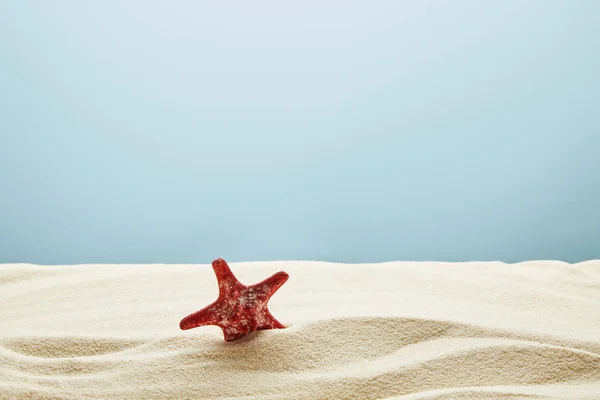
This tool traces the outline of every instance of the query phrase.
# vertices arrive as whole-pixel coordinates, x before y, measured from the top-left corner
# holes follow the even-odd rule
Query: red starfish
[[[288,280],[289,276],[286,272],[280,271],[260,283],[248,286],[243,285],[233,274],[225,260],[217,259],[211,262],[219,285],[219,295],[216,301],[200,310],[183,318],[180,323],[180,329],[185,330],[200,326],[213,325],[219,326],[223,331],[225,341],[233,341],[255,330],[280,329],[286,327],[271,315],[267,307],[267,303],[272,295]]]

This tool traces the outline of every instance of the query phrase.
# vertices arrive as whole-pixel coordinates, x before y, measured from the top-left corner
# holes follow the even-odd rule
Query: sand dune
[[[243,283],[254,283],[281,269],[290,273],[290,279],[269,302],[270,311],[289,328],[255,333],[230,344],[223,341],[219,327],[203,327],[180,332],[179,319],[216,299],[217,284],[210,265],[93,265],[71,266],[0,265],[0,399],[350,399],[600,399],[600,261],[571,264],[549,261],[514,264],[492,263],[392,263],[351,265],[309,262],[229,263]]]

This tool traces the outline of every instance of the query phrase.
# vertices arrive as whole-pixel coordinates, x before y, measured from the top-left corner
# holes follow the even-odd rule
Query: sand
[[[376,264],[338,264],[315,262],[230,263],[232,270],[244,284],[255,283],[282,269],[290,274],[290,280],[273,296],[268,306],[274,316],[289,328],[251,334],[235,342],[225,343],[218,327],[201,327],[187,331],[179,330],[179,319],[215,300],[218,292],[211,265],[109,265],[41,266],[22,264],[0,264],[0,399],[483,399],[600,399],[600,260],[573,264],[551,261],[537,261],[517,264],[400,262]]]

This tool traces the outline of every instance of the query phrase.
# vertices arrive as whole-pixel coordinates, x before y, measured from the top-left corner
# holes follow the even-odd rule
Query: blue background
[[[572,262],[600,257],[600,4],[597,0],[463,1],[345,1],[159,2],[110,0],[93,2],[67,1],[3,1],[0,5],[0,262],[71,263],[206,263],[219,256],[231,260],[312,259],[351,262],[395,260],[497,260],[558,259]]]

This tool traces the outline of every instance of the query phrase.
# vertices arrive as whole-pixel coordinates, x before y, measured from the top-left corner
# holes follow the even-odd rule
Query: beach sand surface
[[[269,311],[288,328],[253,333],[235,342],[225,342],[220,328],[212,326],[180,331],[179,320],[216,300],[218,289],[211,265],[101,265],[45,266],[18,264],[0,264],[0,399],[420,399],[600,399],[600,260],[571,264],[554,261],[535,261],[513,264],[494,262],[442,263],[434,262],[396,262],[373,264],[344,264],[293,261],[228,263],[243,284],[254,284],[284,269],[291,277],[270,299]]]

